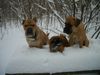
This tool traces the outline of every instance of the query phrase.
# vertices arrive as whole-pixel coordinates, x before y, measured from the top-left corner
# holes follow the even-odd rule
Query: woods
[[[47,22],[47,26],[50,22],[51,24],[55,18],[58,20],[62,28],[64,28],[65,17],[71,15],[75,16],[82,20],[84,22],[86,31],[89,32],[87,31],[93,30],[93,32],[91,36],[93,38],[97,38],[95,39],[99,38],[100,32],[100,16],[99,18],[100,10],[100,0],[1,0],[0,3],[0,30],[3,35],[2,30],[2,28],[5,28],[6,31],[7,27],[7,22],[14,22],[16,21],[21,23],[24,18],[27,17],[31,18],[35,16],[39,19],[42,20],[45,15],[45,17]]]

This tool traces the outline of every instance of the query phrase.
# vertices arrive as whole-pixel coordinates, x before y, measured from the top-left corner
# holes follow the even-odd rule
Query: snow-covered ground
[[[22,27],[20,28],[12,28],[8,29],[8,34],[1,40],[0,41],[0,75],[4,75],[4,73],[40,73],[47,72],[51,73],[60,72],[77,71],[88,70],[100,70],[100,39],[91,39],[89,38],[90,43],[89,47],[84,47],[81,49],[76,45],[75,45],[72,47],[65,48],[64,52],[62,53],[56,52],[58,53],[50,53],[48,46],[49,45],[44,46],[44,48],[43,49],[35,48],[29,48],[25,39],[24,32],[23,28]],[[55,34],[51,32],[49,38]]]

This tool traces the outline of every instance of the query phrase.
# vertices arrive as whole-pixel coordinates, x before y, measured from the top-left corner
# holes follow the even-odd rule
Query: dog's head
[[[65,36],[61,34],[62,35],[50,37],[52,38],[49,40],[49,44],[50,52],[58,52],[56,51],[63,52],[64,50],[65,45],[66,46],[70,46],[69,45],[68,41]]]
[[[35,38],[36,34],[35,30],[37,19],[35,18],[31,19],[27,19],[23,20],[22,24],[25,31],[25,33],[26,37],[33,38]]]
[[[81,20],[73,16],[68,16],[67,18],[66,16],[65,27],[63,31],[64,33],[71,34],[72,32],[72,27],[75,26],[73,27],[78,27],[80,25],[81,21]]]

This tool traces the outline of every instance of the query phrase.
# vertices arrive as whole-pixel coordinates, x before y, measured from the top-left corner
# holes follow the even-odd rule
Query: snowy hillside
[[[1,40],[0,41],[0,75],[4,75],[4,73],[44,73],[44,72],[48,73],[65,72],[77,71],[92,70],[100,70],[100,40],[95,39],[91,39],[89,38],[90,43],[89,48],[85,47],[84,46],[81,50],[77,45],[75,45],[72,47],[65,48],[64,52],[62,53],[56,52],[58,53],[50,53],[48,46],[49,45],[44,46],[44,48],[43,49],[35,48],[29,48],[27,44],[25,39],[24,32],[23,28],[22,27],[20,28],[11,28],[8,30],[8,34]],[[56,35],[55,34],[51,32],[49,37],[54,36],[52,35]]]

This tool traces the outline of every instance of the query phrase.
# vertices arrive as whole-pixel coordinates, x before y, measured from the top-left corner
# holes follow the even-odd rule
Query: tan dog
[[[23,24],[22,22],[23,26],[24,30],[25,30],[25,34],[27,42],[29,46],[29,47],[33,47],[42,48],[44,44],[45,45],[46,45],[48,41],[48,35],[47,35],[36,25],[37,19],[35,18],[31,19],[27,19],[23,20]]]
[[[85,46],[88,47],[89,45],[89,40],[87,38],[86,33],[84,27],[84,25],[81,20],[77,19],[77,18],[72,16],[68,16],[66,19],[66,24],[64,25],[68,27],[66,28],[65,28],[64,32],[67,33],[69,33],[69,41],[70,45],[74,45],[74,44],[78,43],[81,49],[84,45]]]
[[[56,51],[63,52],[64,50],[64,48],[69,46],[69,43],[66,37],[62,34],[58,35],[60,36],[55,36],[51,37],[50,41],[49,39],[49,44],[50,52],[58,52]]]

